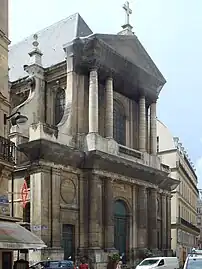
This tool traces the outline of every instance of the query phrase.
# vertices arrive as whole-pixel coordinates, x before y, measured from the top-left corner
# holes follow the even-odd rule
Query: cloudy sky
[[[202,64],[202,18],[201,14],[202,4],[202,0],[130,0],[133,13],[131,17],[131,23],[134,27],[134,31],[155,62],[166,78],[167,82],[161,93],[158,106],[158,116],[169,128],[174,136],[179,136],[190,157],[196,165],[199,178],[199,186],[202,187]],[[72,1],[62,0],[10,0],[10,39],[15,43],[39,30],[48,26],[76,12],[80,14],[94,32],[111,33],[117,33],[121,28],[124,23],[124,12],[122,8],[124,0],[104,0],[100,1],[86,0],[76,0]]]

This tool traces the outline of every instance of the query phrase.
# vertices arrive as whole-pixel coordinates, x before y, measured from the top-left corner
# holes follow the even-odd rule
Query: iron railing
[[[10,163],[14,163],[15,161],[16,151],[16,147],[14,143],[8,139],[1,136],[0,137],[0,160],[6,161]]]

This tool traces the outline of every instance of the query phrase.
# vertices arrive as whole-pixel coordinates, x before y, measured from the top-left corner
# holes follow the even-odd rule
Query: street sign
[[[4,194],[4,196],[0,196],[0,204],[9,204],[8,196],[7,198]]]

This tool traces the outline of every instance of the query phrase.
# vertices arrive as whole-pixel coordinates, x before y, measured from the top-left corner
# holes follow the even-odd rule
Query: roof
[[[43,54],[42,59],[42,65],[46,68],[61,62],[65,60],[65,53],[62,46],[79,37],[88,37],[94,33],[91,30],[79,14],[77,13],[36,33],[38,36],[39,48]],[[121,56],[125,58],[138,67],[157,79],[163,84],[166,82],[163,76],[158,69],[138,39],[135,35],[125,35],[99,34],[95,34],[95,36],[103,41],[108,46],[115,51]],[[24,71],[23,66],[29,64],[29,56],[28,54],[33,48],[32,44],[33,40],[33,35],[18,43],[10,47],[9,58],[9,78],[12,82],[24,77],[28,74]]]
[[[56,23],[36,33],[38,36],[39,48],[43,54],[42,63],[44,67],[48,67],[56,64],[65,60],[65,53],[63,49],[63,45],[71,41],[77,37],[83,37],[92,34],[91,30],[80,15],[77,13],[72,15],[67,18]],[[33,48],[32,44],[33,40],[33,35],[14,45],[9,47],[9,66],[10,70],[9,73],[9,77],[10,81],[15,81],[26,76],[27,74],[22,67],[29,64],[29,56],[28,54]]]

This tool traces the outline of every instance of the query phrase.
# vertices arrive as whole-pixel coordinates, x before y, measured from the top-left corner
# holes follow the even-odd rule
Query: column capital
[[[157,189],[155,188],[149,188],[150,192],[150,193],[158,195],[157,194]]]
[[[113,81],[113,77],[114,76],[110,75],[106,77],[106,82],[109,81]]]
[[[98,61],[94,60],[91,64],[91,65],[89,68],[90,73],[92,71],[98,71],[100,67],[100,63]]]

